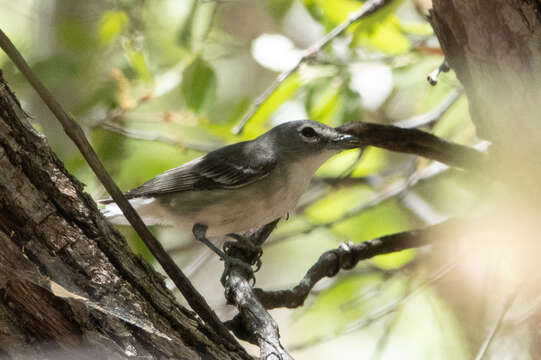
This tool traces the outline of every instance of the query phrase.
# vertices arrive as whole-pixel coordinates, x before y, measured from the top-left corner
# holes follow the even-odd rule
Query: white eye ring
[[[301,131],[301,135],[305,137],[306,138],[313,138],[317,137],[317,133],[312,127],[306,126],[308,127],[304,127]]]

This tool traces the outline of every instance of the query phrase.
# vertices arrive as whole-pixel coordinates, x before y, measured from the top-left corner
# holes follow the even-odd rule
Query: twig
[[[429,84],[433,86],[437,85],[438,81],[438,78],[441,72],[447,72],[451,69],[450,68],[446,61],[443,61],[441,65],[439,66],[434,70],[427,76],[427,80]]]
[[[432,134],[415,129],[406,129],[394,126],[381,124],[362,122],[357,122],[342,125],[337,130],[357,136],[360,140],[360,146],[374,146],[397,152],[413,154],[419,155],[455,167],[471,170],[479,170],[484,169],[488,161],[487,155],[473,148],[453,143],[448,142]]]
[[[240,345],[227,329],[207,303],[203,297],[193,286],[189,280],[179,268],[148,229],[106,170],[93,149],[81,128],[63,108],[49,91],[36,76],[24,59],[6,35],[0,29],[0,46],[26,78],[51,111],[62,125],[65,132],[76,145],[94,172],[140,237],[169,276],[180,290],[193,310],[224,339],[224,343],[237,349],[241,349]]]
[[[189,149],[201,152],[209,152],[215,150],[216,146],[188,142],[154,132],[127,128],[109,121],[107,121],[100,124],[99,127],[105,130],[111,131],[130,138],[140,140],[160,142],[180,147],[181,148]]]
[[[503,323],[504,318],[508,311],[511,307],[515,300],[519,292],[520,287],[509,295],[504,304],[501,312],[495,324],[485,339],[474,360],[481,360],[485,357],[492,342]]]
[[[391,337],[391,335],[395,327],[398,323],[404,307],[406,301],[401,301],[393,312],[394,316],[391,317],[385,327],[383,334],[379,338],[377,342],[376,347],[372,356],[372,360],[377,360],[381,359],[381,357]],[[404,295],[410,293],[410,285],[412,281],[412,278],[409,278],[406,287]]]
[[[134,103],[129,106],[120,106],[113,109],[106,114],[106,116],[98,120],[95,120],[84,125],[90,127],[95,127],[99,126],[104,123],[114,121],[121,118],[128,112],[138,108],[138,107],[152,99],[153,95],[151,94],[146,94],[136,99]]]
[[[454,88],[449,94],[436,109],[434,109],[424,114],[407,119],[394,123],[394,125],[403,128],[415,128],[429,124],[439,120],[456,102],[460,97],[463,93],[463,88]]]
[[[342,269],[348,270],[353,268],[359,261],[368,259],[375,256],[412,248],[422,247],[441,240],[442,234],[452,230],[460,225],[458,220],[448,220],[446,222],[423,229],[403,232],[390,235],[357,244],[343,244],[337,248],[323,253],[318,260],[308,271],[298,285],[290,289],[271,291],[266,291],[259,288],[253,289],[265,308],[270,309],[283,307],[294,308],[301,306],[316,283],[326,277],[333,277]]]
[[[261,95],[257,97],[252,106],[237,125],[233,129],[233,134],[240,134],[248,122],[261,106],[280,85],[283,82],[299,68],[302,63],[313,57],[319,52],[335,38],[340,35],[350,26],[357,21],[366,17],[386,6],[390,4],[393,0],[367,0],[360,9],[348,15],[348,19],[337,26],[328,33],[305,50],[302,55],[292,68],[281,73]]]

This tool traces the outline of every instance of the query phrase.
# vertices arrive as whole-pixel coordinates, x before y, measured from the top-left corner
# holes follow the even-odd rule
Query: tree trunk
[[[171,293],[165,288],[162,277],[140,258],[132,253],[123,237],[103,219],[94,202],[83,190],[83,185],[71,176],[48,146],[45,138],[33,129],[14,95],[6,85],[0,73],[0,358],[79,359],[125,358],[137,356],[144,358],[205,359],[250,359],[245,352],[228,344],[220,343],[214,331],[198,320],[194,313],[177,304]]]
[[[486,335],[486,329],[494,324],[492,319],[487,320],[487,313],[502,310],[501,304],[503,296],[520,295],[523,310],[529,300],[536,298],[541,290],[537,277],[532,275],[538,273],[538,254],[541,249],[539,238],[539,214],[541,210],[541,118],[541,2],[537,0],[434,0],[430,19],[448,63],[464,86],[470,106],[470,113],[479,137],[493,141],[489,150],[494,178],[499,182],[497,187],[486,189],[485,204],[491,207],[492,218],[479,226],[474,236],[467,239],[470,244],[480,243],[469,271],[475,270],[480,283],[476,292],[465,289],[459,293],[452,294],[452,285],[445,297],[459,307],[457,313],[469,334],[468,338],[479,344]],[[532,359],[541,357],[541,337],[537,321],[541,316],[541,311],[530,314],[532,349]],[[496,247],[499,258],[489,272],[483,274],[483,264]],[[454,281],[464,283],[468,270],[458,274]],[[511,281],[518,283],[506,289],[507,295],[497,292]]]
[[[541,129],[539,116],[541,101],[541,2],[537,0],[434,0],[431,21],[449,65],[453,68],[464,87],[470,104],[470,112],[480,137],[492,141],[491,156],[497,164],[498,171],[514,180],[525,183],[524,173],[535,174],[526,184],[538,184],[541,161]]]

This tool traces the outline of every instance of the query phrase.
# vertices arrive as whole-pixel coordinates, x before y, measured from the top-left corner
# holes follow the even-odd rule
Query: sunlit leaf
[[[344,151],[334,156],[322,165],[316,172],[316,176],[325,177],[335,177],[337,178],[343,175],[345,171],[351,167],[358,159],[359,151],[358,149],[354,150]]]
[[[364,45],[388,54],[399,54],[407,52],[410,48],[411,44],[410,40],[404,34],[401,29],[398,19],[393,15],[391,15],[377,23],[370,28],[366,29],[360,24],[356,29],[353,44],[356,45]]]
[[[113,42],[122,32],[125,28],[129,21],[128,15],[123,11],[106,11],[100,20],[99,27],[99,39],[101,44],[107,45]]]
[[[362,115],[363,101],[359,93],[355,91],[351,90],[349,86],[342,86],[340,91],[341,105],[341,109],[339,125],[344,123],[353,122],[361,120]]]
[[[310,221],[317,223],[323,223],[339,219],[343,215],[356,204],[361,203],[368,200],[372,194],[372,190],[367,185],[360,185],[358,186],[345,188],[337,190],[309,207],[305,212],[306,215]]]
[[[351,176],[356,177],[361,177],[377,173],[383,169],[387,164],[387,153],[381,149],[373,147],[367,147],[364,151],[361,159],[352,172]],[[320,167],[316,174],[317,176],[338,177],[344,174],[344,173],[358,158],[358,150],[352,150],[350,151],[345,151],[333,157]]]
[[[377,256],[371,260],[377,266],[383,269],[387,270],[401,267],[405,265],[415,258],[416,251],[412,249],[405,250],[393,253]]]
[[[332,228],[338,234],[352,241],[357,242],[365,241],[389,234],[408,230],[410,226],[409,216],[399,205],[396,200],[391,200],[380,204],[370,209],[363,211],[358,215],[341,222]],[[355,205],[360,205],[363,203],[359,201]]]
[[[339,88],[331,85],[312,93],[313,98],[310,102],[312,105],[309,111],[310,119],[327,124],[332,124],[334,119],[340,109],[341,101],[339,94]]]
[[[353,177],[361,177],[378,173],[382,170],[387,166],[388,160],[387,152],[382,149],[374,147],[366,147],[361,160],[355,169],[352,174]]]
[[[293,97],[301,85],[301,81],[298,73],[294,73],[285,80],[279,86],[263,103],[252,117],[245,129],[244,134],[249,137],[261,134],[259,133],[265,128],[262,126],[272,113],[278,109],[283,103]]]
[[[211,66],[200,57],[198,57],[184,70],[182,83],[181,85],[182,93],[186,101],[187,106],[196,112],[200,112],[209,107],[216,101],[216,94],[217,80],[214,71]]]
[[[410,46],[410,42],[408,38],[403,35],[398,19],[393,14],[396,9],[404,1],[400,0],[396,0],[389,5],[369,16],[358,21],[349,28],[346,33],[355,33],[352,45],[357,46],[367,46],[379,51],[392,54],[402,53],[408,50]],[[352,13],[360,9],[365,1],[351,0],[305,0],[304,4],[313,17],[324,24],[328,30],[347,20]]]
[[[151,81],[151,75],[144,55],[142,51],[129,50],[128,54],[131,66],[134,68],[138,76],[145,81]]]

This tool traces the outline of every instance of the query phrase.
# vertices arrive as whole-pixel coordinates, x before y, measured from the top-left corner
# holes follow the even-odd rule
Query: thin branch
[[[454,88],[449,94],[441,103],[438,107],[422,115],[416,116],[394,123],[395,126],[403,128],[415,128],[429,124],[438,121],[457,101],[460,98],[464,91],[462,88]]]
[[[340,131],[354,135],[360,139],[360,146],[374,146],[397,152],[413,154],[421,156],[444,163],[451,166],[471,170],[478,170],[484,168],[488,161],[487,155],[473,148],[449,142],[431,134],[417,129],[406,129],[394,126],[381,124],[362,122],[357,122],[353,123],[349,123],[337,128]]]
[[[508,296],[505,302],[498,318],[495,324],[485,339],[474,360],[482,360],[487,353],[492,342],[503,323],[504,318],[508,311],[511,307],[515,300],[519,292],[520,286]]]
[[[99,127],[105,130],[117,133],[126,137],[138,140],[151,141],[159,142],[176,146],[181,148],[194,150],[201,152],[209,152],[215,150],[216,146],[184,141],[155,132],[149,131],[142,131],[140,130],[127,128],[109,121],[107,121],[100,124]]]
[[[84,125],[88,127],[95,127],[99,126],[104,123],[108,122],[112,122],[123,117],[127,113],[139,107],[153,98],[152,93],[148,93],[136,99],[134,103],[127,106],[120,106],[115,108],[110,111],[102,118],[89,123]]]
[[[439,76],[441,72],[447,72],[451,69],[450,68],[446,61],[443,61],[440,65],[427,76],[427,80],[429,84],[433,86],[437,85]]]
[[[233,134],[240,134],[248,122],[262,105],[278,87],[306,61],[312,58],[326,46],[335,38],[342,34],[346,29],[354,23],[374,13],[384,7],[390,4],[393,0],[367,0],[360,9],[350,14],[346,20],[337,26],[311,46],[304,50],[303,54],[292,68],[281,73],[261,95],[257,97],[252,106],[241,120],[233,129]]]
[[[376,345],[372,358],[373,360],[377,360],[381,359],[383,353],[388,344],[392,333],[396,325],[398,324],[403,311],[404,306],[406,303],[407,296],[412,292],[411,287],[413,281],[413,277],[409,277],[404,292],[402,299],[397,305],[397,306],[393,313],[394,314],[388,321],[384,329],[383,334],[379,338]]]
[[[375,256],[417,247],[428,245],[440,240],[447,231],[451,231],[460,225],[458,220],[448,220],[446,222],[423,229],[403,232],[390,235],[357,244],[342,244],[337,248],[323,253],[318,260],[307,272],[302,280],[293,288],[284,290],[268,291],[258,288],[253,290],[265,308],[270,309],[283,307],[294,308],[301,306],[317,282],[326,277],[333,277],[342,269],[347,270],[351,269],[359,262]]]
[[[35,75],[25,60],[2,30],[0,30],[0,46],[26,78],[51,111],[62,125],[65,132],[76,145],[94,172],[140,237],[169,276],[180,290],[189,304],[196,313],[223,338],[225,344],[240,350],[240,345],[227,329],[207,303],[203,296],[195,289],[189,280],[179,268],[148,229],[132,206],[125,197],[106,170],[93,149],[80,126],[63,108],[50,92]]]

